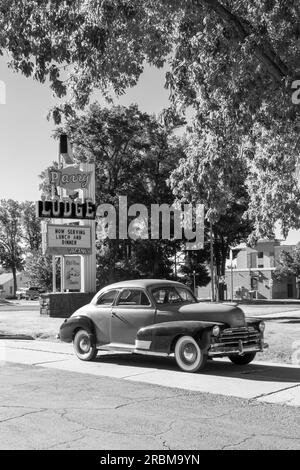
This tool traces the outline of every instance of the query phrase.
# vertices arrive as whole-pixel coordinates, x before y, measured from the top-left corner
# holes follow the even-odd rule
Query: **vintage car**
[[[222,357],[227,356],[233,363],[245,365],[251,362],[258,351],[263,351],[267,346],[264,342],[263,336],[265,325],[261,319],[246,319],[242,310],[234,304],[206,303],[198,302],[191,290],[179,282],[146,279],[121,282],[109,285],[98,292],[89,304],[79,309],[60,326],[59,338],[65,342],[72,342],[75,352],[79,359],[86,361],[95,359],[98,350],[126,351],[139,354],[166,356],[174,354],[178,367],[187,372],[195,372],[204,368],[208,358]]]

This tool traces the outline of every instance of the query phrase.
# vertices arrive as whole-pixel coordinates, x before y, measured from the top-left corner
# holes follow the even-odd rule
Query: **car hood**
[[[189,317],[192,315],[194,320],[213,322],[217,322],[224,323],[231,327],[238,327],[246,325],[245,317],[244,313],[242,309],[233,304],[226,304],[204,303],[200,302],[202,303],[190,304],[179,307],[179,312],[182,313],[184,320],[184,315],[188,315]]]

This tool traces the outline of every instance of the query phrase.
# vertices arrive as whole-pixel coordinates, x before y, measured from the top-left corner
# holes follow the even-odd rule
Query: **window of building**
[[[259,268],[263,268],[264,266],[263,260],[264,256],[264,253],[262,252],[258,252],[258,256],[257,254],[258,259],[258,263],[257,267]]]
[[[256,277],[251,277],[251,289],[254,290],[258,290],[258,278]]]

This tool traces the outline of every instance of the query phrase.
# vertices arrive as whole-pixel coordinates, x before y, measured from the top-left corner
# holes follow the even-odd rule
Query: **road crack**
[[[260,395],[254,397],[249,400],[251,402],[260,398],[266,397],[271,395],[275,394],[288,390],[299,387],[300,385],[300,383],[296,383],[298,384],[287,387],[274,391],[268,393],[264,393]]]
[[[0,424],[6,422],[22,418],[28,415],[35,414],[47,411],[47,409],[46,408],[42,408],[34,411],[30,411],[17,416],[12,417],[1,420],[0,419]]]
[[[251,439],[255,437],[257,435],[253,434],[249,436],[244,438],[244,439],[238,442],[233,444],[229,444],[222,447],[221,450],[223,450],[238,446],[245,443],[246,442]]]

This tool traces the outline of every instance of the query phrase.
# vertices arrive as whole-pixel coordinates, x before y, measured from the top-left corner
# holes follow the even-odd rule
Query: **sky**
[[[0,57],[0,199],[30,200],[35,201],[39,199],[39,174],[58,157],[58,143],[51,137],[55,126],[52,121],[47,121],[46,117],[49,110],[57,102],[48,84],[41,84],[9,69],[5,57]],[[158,113],[169,105],[168,92],[164,87],[164,71],[146,66],[137,86],[129,90],[125,95],[114,103],[126,106],[136,102],[141,110],[150,113]],[[300,231],[291,231],[285,243],[293,244],[300,241]],[[277,237],[281,238],[279,232],[276,232]]]

